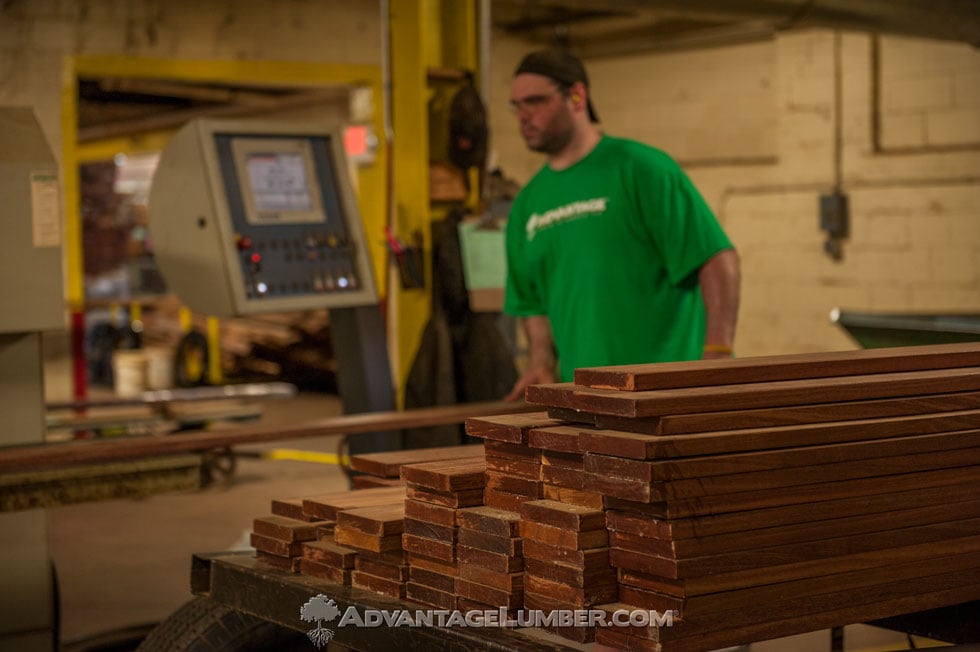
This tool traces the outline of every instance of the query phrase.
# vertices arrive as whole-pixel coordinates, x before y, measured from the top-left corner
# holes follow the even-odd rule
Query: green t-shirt
[[[515,198],[506,230],[508,270],[504,311],[517,316],[548,315],[552,326],[562,381],[570,381],[576,368],[700,358],[704,342],[705,313],[696,271],[714,254],[733,246],[685,172],[664,152],[631,140],[604,136],[588,155],[565,170],[556,171],[545,165]]]

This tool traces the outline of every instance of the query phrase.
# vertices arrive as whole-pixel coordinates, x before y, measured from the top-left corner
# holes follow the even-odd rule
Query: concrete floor
[[[50,552],[57,570],[61,594],[61,635],[63,643],[79,642],[101,633],[160,621],[192,597],[189,587],[191,554],[245,548],[253,517],[268,514],[271,499],[307,495],[347,488],[346,480],[337,466],[305,462],[241,459],[233,476],[196,491],[156,495],[148,498],[111,500],[58,507],[47,510]],[[338,397],[330,395],[302,394],[292,400],[264,402],[260,424],[287,424],[337,415],[342,411]],[[908,649],[905,636],[864,626],[852,626],[845,631],[846,650],[872,652]],[[825,631],[753,645],[752,652],[822,652],[829,649],[830,633]],[[338,442],[337,436],[242,447],[242,451],[259,451],[274,448],[286,448],[335,453]],[[48,362],[47,400],[66,400],[68,391],[65,361]],[[921,648],[929,643],[916,641]]]

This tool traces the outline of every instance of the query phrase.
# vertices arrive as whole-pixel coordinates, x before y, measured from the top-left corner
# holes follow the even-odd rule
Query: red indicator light
[[[244,251],[250,250],[254,246],[251,238],[247,236],[239,236],[236,243],[239,250]]]
[[[253,264],[257,264],[261,262],[262,258],[261,254],[257,253],[252,253],[250,259]]]

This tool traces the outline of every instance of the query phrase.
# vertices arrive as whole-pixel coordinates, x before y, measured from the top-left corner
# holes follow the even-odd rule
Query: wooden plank
[[[415,486],[406,486],[406,498],[416,501],[455,509],[482,505],[484,498],[484,490],[480,488],[460,491],[437,491]]]
[[[651,502],[647,514],[662,518],[672,519],[800,504],[858,496],[886,494],[913,486],[932,487],[958,485],[975,476],[978,470],[975,465],[955,468],[943,468],[928,471],[782,487],[779,491],[773,491],[769,488],[738,492],[698,496],[661,502]],[[651,496],[651,485],[610,478],[594,477],[592,489],[605,492],[607,507],[635,509],[635,503],[644,504]],[[608,500],[613,492],[624,492],[632,490],[638,498],[626,498],[626,504]]]
[[[622,588],[621,601],[637,607],[663,612],[672,609],[677,610],[683,620],[692,620],[707,617],[726,611],[754,608],[787,600],[875,586],[890,582],[905,581],[913,584],[919,578],[954,572],[968,571],[975,572],[980,568],[980,558],[973,553],[922,559],[918,563],[893,566],[878,566],[851,572],[758,586],[691,597],[686,599],[646,590],[626,584]]]
[[[415,464],[435,461],[479,458],[483,456],[484,452],[482,444],[477,445],[451,446],[372,453],[350,456],[350,466],[352,470],[386,478],[398,478],[401,466],[408,464]]]
[[[557,466],[547,466],[543,465],[541,471],[540,475],[542,483],[546,483],[555,486],[576,490],[581,490],[585,489],[591,476],[583,469],[574,469]]]
[[[645,460],[726,454],[808,446],[817,446],[931,434],[967,431],[975,429],[980,418],[980,411],[961,411],[959,412],[852,421],[838,421],[791,426],[660,436],[635,433],[603,430],[582,431],[582,452]]]
[[[450,492],[482,488],[485,484],[486,462],[481,456],[475,459],[446,460],[402,466],[400,471],[402,479],[414,486],[437,491]]]
[[[541,497],[541,490],[539,476],[531,479],[513,476],[497,472],[486,471],[486,489],[529,497],[533,499],[537,499]]]
[[[615,580],[601,584],[591,585],[581,588],[568,585],[526,572],[524,590],[529,593],[551,597],[559,601],[580,609],[616,600],[618,587]]]
[[[537,523],[522,519],[520,526],[521,536],[526,540],[530,539],[536,542],[562,548],[582,550],[607,547],[609,543],[609,537],[606,529],[583,531],[574,531]]]
[[[550,500],[538,500],[524,503],[521,507],[520,515],[521,519],[565,530],[576,531],[606,530],[606,519],[604,509],[593,509],[576,505],[566,504]]]
[[[980,517],[980,500],[968,498],[960,502],[944,502],[941,508],[935,505],[918,508],[909,508],[896,501],[894,511],[805,522],[756,530],[740,531],[719,535],[674,539],[668,537],[651,537],[647,532],[637,532],[635,528],[617,529],[617,517],[612,516],[610,530],[641,539],[648,551],[656,555],[674,558],[689,558],[731,551],[773,546],[800,541],[814,541],[857,534],[880,532],[905,527]]]
[[[250,537],[250,545],[257,550],[281,557],[299,557],[302,551],[302,542],[298,541],[288,542],[251,532]]]
[[[494,455],[487,454],[485,458],[487,472],[509,475],[514,477],[535,480],[539,479],[541,463],[541,460],[534,462],[505,457],[498,457]]]
[[[404,487],[405,483],[399,478],[385,478],[367,475],[353,475],[351,478],[351,487],[356,490],[360,489],[386,487]]]
[[[365,533],[359,530],[345,527],[338,524],[334,531],[335,542],[341,545],[377,553],[397,551],[401,550],[401,535],[396,534],[385,536],[377,536]]]
[[[547,613],[558,610],[575,608],[575,605],[567,603],[549,596],[525,592],[525,610],[537,610]],[[542,628],[559,636],[580,643],[590,643],[595,640],[597,628],[585,626],[549,626],[542,627]]]
[[[572,587],[583,588],[590,586],[617,584],[617,570],[610,566],[588,569],[562,564],[544,561],[532,558],[525,558],[525,572],[530,575],[535,575],[539,577],[549,579]]]
[[[350,586],[352,569],[339,568],[304,557],[299,560],[299,572],[304,575],[324,580],[332,584],[343,586]]]
[[[403,582],[408,580],[409,572],[409,567],[407,563],[392,563],[376,557],[365,555],[360,555],[355,558],[355,570],[370,574],[378,577],[382,577],[396,581]]]
[[[768,489],[793,487],[821,482],[840,483],[867,478],[880,478],[911,472],[953,468],[980,464],[980,448],[963,448],[952,450],[858,460],[836,463],[709,476],[662,482],[650,482],[616,477],[605,474],[587,474],[587,486],[621,498],[628,498],[632,495],[643,495],[645,502],[671,501],[676,499],[695,498],[751,491],[761,486]]]
[[[445,541],[428,538],[406,533],[401,536],[401,547],[405,552],[435,559],[447,562],[456,562],[456,545],[451,541]]]
[[[454,527],[457,523],[457,516],[458,510],[456,509],[410,499],[406,499],[404,508],[405,510],[405,518],[448,527]]]
[[[415,566],[410,565],[408,573],[410,581],[441,591],[449,593],[454,593],[454,580],[459,574],[454,572],[451,576]]]
[[[405,586],[405,597],[410,600],[413,600],[422,604],[444,610],[455,610],[457,597],[453,591],[445,592],[429,586],[412,581],[408,581]]]
[[[819,445],[782,448],[771,450],[689,457],[666,460],[643,461],[587,452],[583,458],[585,470],[590,473],[649,482],[766,471],[830,464],[930,453],[975,447],[980,444],[980,430],[966,430]],[[980,424],[980,412],[976,418]]]
[[[301,572],[301,558],[293,556],[283,556],[265,551],[260,549],[256,549],[256,560],[272,567],[286,572],[297,573]]]
[[[353,569],[354,561],[359,552],[354,549],[339,545],[331,541],[317,541],[313,542],[305,542],[301,548],[302,557],[311,561],[341,569]]]
[[[457,562],[448,562],[412,553],[406,553],[406,558],[409,564],[410,568],[416,568],[423,569],[444,575],[448,575],[453,576],[457,575]]]
[[[599,509],[604,508],[604,500],[602,494],[589,491],[585,491],[564,487],[560,487],[544,482],[542,485],[542,490],[543,498],[560,502]]]
[[[671,560],[642,553],[610,548],[610,563],[617,568],[655,577],[673,584],[675,588],[663,587],[657,590],[691,596],[831,575],[896,564],[913,564],[925,560],[980,551],[980,536],[968,536],[960,538],[940,538],[920,543],[896,546],[842,555],[782,563],[772,563],[762,568],[748,568],[721,573],[707,574],[678,578]]]
[[[580,386],[627,391],[638,391],[711,385],[719,385],[899,372],[907,372],[975,366],[980,366],[980,343],[964,343],[764,356],[733,359],[717,359],[584,368],[574,370],[574,382]]]
[[[455,591],[458,596],[508,609],[520,609],[523,605],[523,590],[507,591],[487,586],[458,577],[455,582]]]
[[[609,547],[582,549],[559,546],[545,543],[532,539],[525,539],[523,548],[525,558],[531,558],[553,563],[569,565],[585,569],[591,569],[597,567],[605,567],[610,565],[610,551]]]
[[[905,509],[936,506],[971,500],[976,496],[975,481],[968,479],[961,484],[919,488],[905,488],[901,490],[873,495],[862,495],[797,504],[690,518],[662,519],[650,512],[644,513],[641,508],[657,506],[607,499],[609,505],[606,511],[607,529],[627,531],[653,538],[668,539],[703,538],[797,524],[805,524],[856,516],[872,516],[879,513],[893,511],[899,506]]]
[[[522,556],[522,539],[518,537],[509,537],[499,536],[476,530],[472,530],[461,527],[458,532],[458,545],[494,553],[518,557]]]
[[[532,428],[528,434],[528,442],[529,446],[551,451],[566,452],[580,452],[579,442],[580,432],[584,428],[580,425],[559,425],[561,426],[542,427]]]
[[[404,532],[413,535],[426,538],[449,542],[455,542],[456,538],[456,526],[443,526],[408,518],[404,519]]]
[[[541,449],[530,447],[524,444],[514,443],[492,440],[485,440],[484,445],[486,454],[498,457],[503,457],[536,463],[540,463],[540,457]]]
[[[502,553],[495,553],[462,545],[458,545],[457,551],[460,564],[478,565],[492,571],[500,573],[512,573],[524,570],[524,558]]]
[[[459,567],[459,577],[481,584],[509,592],[521,591],[524,587],[524,572],[504,573],[493,571],[480,565],[460,562]]]
[[[303,498],[298,498],[276,499],[271,500],[271,512],[273,515],[280,516],[297,520],[303,520],[312,522],[321,520],[314,515],[306,514],[303,510]]]
[[[580,422],[603,429],[662,435],[800,425],[832,421],[843,421],[919,415],[980,409],[980,392],[960,392],[896,398],[765,408],[713,411],[635,419],[605,415],[581,413]]]
[[[484,492],[484,502],[486,506],[508,511],[519,511],[520,505],[529,500],[541,499],[543,491],[537,495],[531,496],[520,495],[498,490],[491,488],[487,488]]]
[[[394,504],[350,509],[339,512],[336,527],[341,527],[357,530],[378,537],[402,534],[405,515],[404,501]]]
[[[960,368],[811,379],[748,383],[744,384],[628,392],[611,390],[585,389],[570,383],[528,386],[527,399],[530,403],[559,407],[569,407],[590,412],[635,418],[704,412],[705,406],[711,406],[714,411],[812,404],[980,390],[980,367]]]
[[[319,523],[300,520],[280,516],[272,515],[253,519],[253,531],[257,534],[287,542],[304,541],[311,541],[316,539],[316,528]]]
[[[484,506],[460,510],[457,514],[458,522],[460,527],[502,537],[514,537],[519,536],[519,524],[521,516],[518,512],[507,511]]]
[[[565,468],[580,470],[584,470],[584,454],[580,452],[543,451],[541,457],[541,466],[557,466]]]
[[[468,418],[465,422],[465,430],[468,435],[485,439],[520,444],[527,444],[528,432],[531,428],[560,425],[560,423],[549,418],[546,412],[540,411],[535,413],[525,414],[506,414],[476,417]]]
[[[351,574],[351,587],[364,589],[387,596],[401,599],[405,598],[405,583],[371,575],[360,571],[354,570]]]
[[[325,520],[336,521],[339,512],[346,509],[397,504],[405,500],[405,489],[398,487],[386,488],[365,489],[354,491],[343,491],[307,497],[303,498],[303,509],[306,514]]]

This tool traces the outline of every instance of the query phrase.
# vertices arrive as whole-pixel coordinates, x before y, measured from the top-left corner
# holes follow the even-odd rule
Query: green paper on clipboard
[[[471,290],[503,288],[506,280],[506,257],[504,241],[504,229],[497,227],[483,227],[479,221],[463,221],[458,225],[464,276],[467,288]]]

